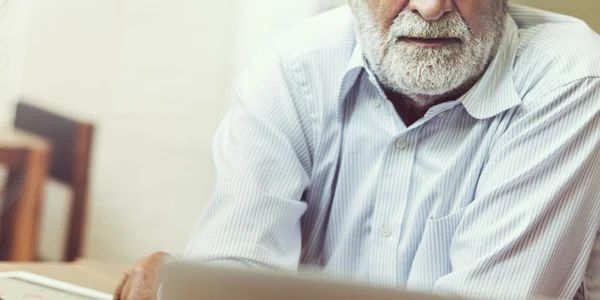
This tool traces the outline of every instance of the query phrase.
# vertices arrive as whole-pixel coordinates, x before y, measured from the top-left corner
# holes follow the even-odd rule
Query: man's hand
[[[157,252],[137,262],[135,266],[127,272],[115,291],[113,298],[115,300],[156,300],[159,284],[159,271],[162,265],[171,257],[169,254],[162,252]]]

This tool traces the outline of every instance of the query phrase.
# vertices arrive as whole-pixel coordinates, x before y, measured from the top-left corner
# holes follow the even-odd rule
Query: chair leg
[[[0,260],[9,260],[12,247],[14,246],[12,242],[14,234],[16,217],[16,211],[17,203],[22,193],[24,185],[24,182],[21,170],[15,169],[9,169],[4,187],[2,191],[2,203],[0,206]]]

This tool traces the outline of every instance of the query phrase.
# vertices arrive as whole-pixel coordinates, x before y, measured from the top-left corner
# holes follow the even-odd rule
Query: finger
[[[135,279],[135,277],[133,276],[129,276],[128,280],[124,283],[123,288],[120,295],[120,300],[132,300],[130,298],[132,290],[132,284],[134,283]]]
[[[169,254],[165,252],[155,252],[147,258],[147,264],[156,266],[161,265],[167,260],[169,260],[172,256]]]
[[[145,284],[143,279],[138,277],[131,285],[131,288],[129,296],[135,298],[135,300],[155,300],[157,296],[153,293],[152,289]],[[131,300],[129,299],[124,299],[127,300]]]
[[[140,276],[141,274],[145,285],[151,290],[156,289],[157,283],[159,279],[159,273],[160,269],[164,262],[170,258],[170,255],[164,252],[156,252],[147,258],[147,259],[143,265],[143,270],[140,270]]]
[[[128,279],[129,278],[129,274],[127,273],[125,273],[122,279],[119,283],[113,295],[113,300],[121,300],[121,293],[123,289],[125,283]]]

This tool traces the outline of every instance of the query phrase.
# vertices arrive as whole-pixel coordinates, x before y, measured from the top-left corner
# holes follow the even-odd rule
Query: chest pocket
[[[450,260],[449,249],[455,232],[465,212],[466,207],[445,217],[438,219],[429,218],[426,223],[419,246],[418,246],[407,282],[407,288],[412,290],[428,292],[432,290],[437,280],[441,277],[450,273],[452,269]]]

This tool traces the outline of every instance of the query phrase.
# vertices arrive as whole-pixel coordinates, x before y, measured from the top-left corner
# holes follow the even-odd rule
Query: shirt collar
[[[518,30],[517,25],[511,16],[507,16],[503,37],[497,53],[490,65],[478,82],[466,93],[455,102],[461,103],[469,114],[476,119],[487,119],[507,110],[520,104],[521,100],[515,88],[513,80],[513,67],[519,43]],[[372,75],[368,65],[364,58],[362,47],[358,41],[357,41],[349,61],[343,81],[340,97],[341,103],[364,69],[369,75],[370,79],[376,81],[375,76]],[[379,82],[372,82],[376,87],[380,86]]]
[[[362,47],[361,46],[357,39],[352,53],[344,76],[342,79],[338,101],[338,117],[340,117],[339,113],[340,114],[347,95],[355,84],[361,74],[363,70],[368,70],[367,65],[363,55]]]
[[[503,38],[499,47],[498,52],[488,68],[478,82],[466,93],[459,100],[471,116],[477,119],[487,119],[503,112],[520,104],[522,100],[519,96],[514,85],[513,76],[513,68],[519,43],[518,28],[512,17],[507,16]]]
[[[350,59],[349,64],[348,62],[347,72],[357,69],[367,68],[367,64],[364,58],[362,47],[360,44],[360,42],[356,41],[355,46]]]
[[[380,84],[372,72],[366,59],[364,58],[363,49],[358,40],[356,40],[354,48],[347,66],[346,72],[343,78],[339,102],[340,105],[343,104],[345,98],[347,94],[351,89],[354,85],[364,70],[367,74],[366,75],[371,82],[379,92],[382,97],[386,97]]]

